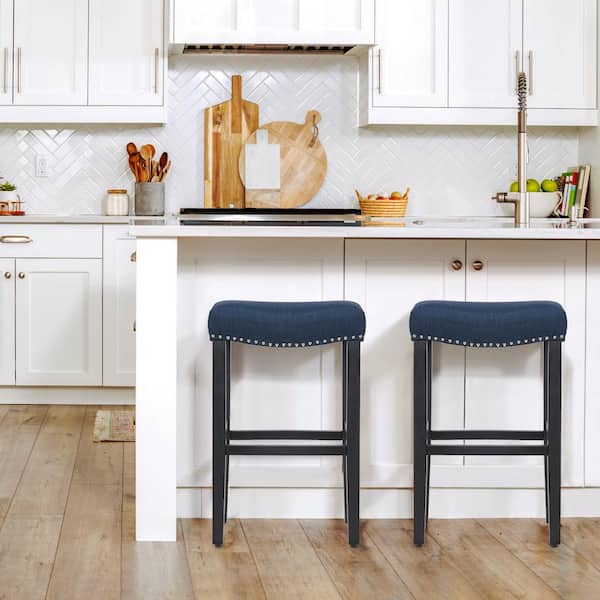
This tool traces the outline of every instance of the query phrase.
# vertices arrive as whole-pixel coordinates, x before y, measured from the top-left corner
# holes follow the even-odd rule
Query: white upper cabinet
[[[161,105],[163,101],[164,42],[163,19],[163,0],[90,0],[89,80],[89,104],[94,105]]]
[[[514,108],[516,104],[516,79],[521,68],[522,52],[522,0],[451,0],[449,6],[449,107],[477,107],[488,108],[501,107]]]
[[[87,101],[88,3],[76,0],[14,0],[14,70],[15,86],[14,103],[18,105],[85,105]]]
[[[199,2],[195,0],[174,0],[173,31],[172,42],[180,44],[190,43],[201,44],[333,44],[349,45],[372,44],[374,40],[374,26],[375,0],[221,0],[217,2]]]
[[[524,0],[524,69],[528,73],[531,87],[531,96],[528,104],[531,108],[550,109],[596,109],[597,13],[597,0]]]
[[[448,81],[447,60],[448,26],[448,0],[377,0],[376,29],[377,48],[372,50],[373,72],[372,84],[373,88],[373,105],[378,106],[436,107],[447,106]]]
[[[12,104],[13,88],[13,76],[12,62],[13,50],[13,0],[0,0],[0,105]]]
[[[598,124],[597,99],[597,0],[376,0],[376,37],[378,46],[359,59],[360,125],[408,124],[437,125],[515,125],[517,103],[516,80],[519,70],[527,73],[531,84],[528,121],[532,125],[561,126],[592,126]]]

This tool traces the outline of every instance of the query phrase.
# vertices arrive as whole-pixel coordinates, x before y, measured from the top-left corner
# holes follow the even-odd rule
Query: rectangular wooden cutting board
[[[232,79],[232,96],[230,100],[205,109],[204,175],[204,207],[219,208],[245,208],[245,189],[240,176],[238,164],[243,145],[247,138],[258,129],[259,119],[259,108],[257,104],[242,99],[242,77],[236,74]]]

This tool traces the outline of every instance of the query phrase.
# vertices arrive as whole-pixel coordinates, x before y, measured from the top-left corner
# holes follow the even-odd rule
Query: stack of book
[[[587,201],[591,168],[590,164],[581,166],[570,168],[557,180],[562,195],[562,199],[559,205],[558,204],[553,214],[560,217],[569,216],[572,207],[576,207],[576,217],[583,217]]]

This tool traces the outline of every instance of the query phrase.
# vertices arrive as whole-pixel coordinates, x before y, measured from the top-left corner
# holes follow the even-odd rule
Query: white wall
[[[514,128],[484,127],[388,127],[365,130],[357,128],[357,59],[345,57],[268,56],[180,56],[171,58],[169,99],[170,111],[168,126],[145,128],[115,126],[94,126],[40,130],[0,125],[0,174],[16,182],[29,212],[75,214],[100,212],[102,195],[108,187],[132,187],[132,176],[127,167],[125,145],[129,140],[140,144],[151,142],[160,150],[168,150],[174,162],[168,188],[168,204],[171,211],[183,206],[200,206],[203,201],[203,109],[229,97],[229,75],[243,74],[245,98],[260,103],[262,123],[274,120],[303,120],[307,109],[318,109],[322,114],[321,135],[329,160],[329,169],[325,185],[313,202],[317,206],[351,206],[355,204],[354,189],[359,188],[364,193],[412,188],[410,214],[483,215],[508,214],[510,208],[497,205],[489,199],[493,193],[507,188],[516,173],[516,141]],[[533,129],[530,139],[530,176],[541,179],[558,174],[578,160],[578,131],[574,129]],[[51,176],[47,179],[34,178],[35,157],[39,152],[50,157]]]

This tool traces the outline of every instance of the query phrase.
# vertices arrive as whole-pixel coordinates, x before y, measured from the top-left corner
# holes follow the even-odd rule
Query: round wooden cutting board
[[[321,188],[327,172],[327,158],[323,147],[318,138],[318,130],[317,126],[321,119],[320,113],[316,111],[309,111],[303,124],[288,122],[273,122],[259,127],[269,132],[269,144],[279,144],[281,157],[281,183],[280,208],[294,208],[302,206],[311,200]],[[245,184],[245,146],[243,147],[239,162],[240,176]],[[266,202],[263,206],[258,194],[250,206],[247,201],[247,206],[256,208],[273,207]],[[250,144],[256,143],[256,133],[252,133],[245,143]]]

